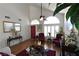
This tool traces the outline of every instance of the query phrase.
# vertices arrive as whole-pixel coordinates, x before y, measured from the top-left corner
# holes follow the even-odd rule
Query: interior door
[[[33,25],[31,27],[31,38],[33,38],[34,39],[36,35],[36,27],[37,26]]]

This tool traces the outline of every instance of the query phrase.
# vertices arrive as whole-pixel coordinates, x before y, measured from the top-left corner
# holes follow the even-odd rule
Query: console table
[[[9,37],[7,40],[7,45],[10,46],[10,42],[14,40],[18,40],[22,41],[22,36],[18,36],[14,37]]]

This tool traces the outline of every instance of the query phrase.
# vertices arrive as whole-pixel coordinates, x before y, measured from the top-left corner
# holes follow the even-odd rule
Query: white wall
[[[30,28],[29,23],[30,25],[29,20],[29,8],[27,4],[26,6],[23,4],[0,4],[0,24],[4,21],[18,22],[21,23],[21,30],[20,34],[23,36],[23,40],[29,39],[30,37]],[[7,39],[10,35],[10,33],[4,33],[3,30],[3,26],[4,25],[0,26],[0,31],[1,29],[0,34],[0,48],[7,46]],[[10,19],[5,19],[5,16],[8,16],[12,18]],[[16,40],[15,43],[19,42],[20,41]],[[22,19],[22,21],[17,20],[19,19]]]

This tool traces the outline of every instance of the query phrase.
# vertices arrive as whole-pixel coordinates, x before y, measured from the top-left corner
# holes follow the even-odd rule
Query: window
[[[44,33],[46,37],[47,35],[48,32],[47,31],[47,26],[44,26]]]
[[[52,26],[51,29],[51,35],[53,38],[55,34],[54,33],[54,26]]]
[[[39,21],[37,20],[33,20],[31,23],[31,25],[38,25],[39,23]]]
[[[66,20],[65,23],[65,29],[70,30],[72,29],[72,25],[70,21],[70,17],[67,22]]]
[[[45,36],[50,36],[47,34],[51,33],[52,38],[53,37],[57,36],[56,35],[59,31],[59,26],[57,25],[49,25],[47,26],[48,25],[44,26],[44,32]]]
[[[48,16],[50,17],[47,17],[46,21],[44,21],[44,24],[59,24],[60,22],[58,18],[52,16]]]
[[[56,35],[59,31],[59,26],[60,22],[58,18],[51,16],[49,18],[48,16],[45,22],[44,20],[44,32],[45,36],[49,36],[48,35],[50,32],[52,37],[53,37],[57,36]]]
[[[74,24],[74,26],[71,24],[70,17],[67,22],[65,19],[65,32],[66,30],[65,34],[70,34],[72,28],[73,29],[74,29],[75,32],[78,33],[78,31],[75,26]]]

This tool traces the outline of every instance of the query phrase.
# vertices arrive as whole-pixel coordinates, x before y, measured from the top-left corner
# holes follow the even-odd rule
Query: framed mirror
[[[6,21],[3,21],[3,31],[4,33],[11,32],[12,28],[13,29],[18,32],[19,31],[21,31],[21,24],[19,23]]]
[[[15,23],[14,26],[15,30],[17,31],[21,31],[21,24],[19,23]]]
[[[13,27],[13,22],[4,21],[3,24],[3,31],[6,32],[10,32],[11,30],[12,28],[13,30],[14,25]]]

